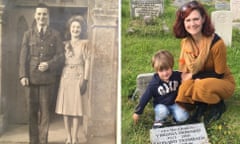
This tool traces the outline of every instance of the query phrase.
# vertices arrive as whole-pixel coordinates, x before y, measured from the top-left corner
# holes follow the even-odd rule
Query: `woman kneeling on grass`
[[[185,106],[188,104],[192,104],[196,105],[196,109],[192,116],[189,120],[193,123],[201,121],[202,116],[204,116],[205,125],[215,120],[218,120],[226,109],[224,102],[224,100],[232,96],[234,92],[235,86],[235,82],[233,77],[227,65],[227,56],[226,47],[223,41],[214,31],[215,31],[210,19],[206,12],[204,8],[199,2],[195,1],[191,1],[182,6],[176,13],[176,21],[174,25],[174,33],[177,38],[182,38],[181,45],[181,50],[179,62],[179,69],[182,73],[182,83],[179,88],[179,92],[177,97],[176,102]],[[206,111],[209,106],[209,113],[206,114]]]

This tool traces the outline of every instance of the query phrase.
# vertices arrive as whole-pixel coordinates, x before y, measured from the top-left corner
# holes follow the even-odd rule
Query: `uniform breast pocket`
[[[56,50],[56,47],[54,43],[49,43],[49,45],[47,47],[47,54],[50,55],[54,55]]]
[[[38,56],[39,50],[38,52],[37,45],[35,42],[30,42],[29,45],[30,49],[30,53],[31,55]]]

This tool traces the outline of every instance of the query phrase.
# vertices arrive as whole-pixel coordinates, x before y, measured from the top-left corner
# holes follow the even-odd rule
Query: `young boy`
[[[142,96],[141,96],[139,104],[136,106],[135,111],[133,115],[133,119],[135,124],[139,121],[139,116],[142,114],[145,107],[152,97],[153,99],[153,104],[155,115],[155,121],[153,127],[162,127],[166,121],[166,120],[170,114],[173,116],[173,120],[177,123],[181,123],[187,120],[189,116],[188,112],[181,107],[177,104],[175,103],[175,99],[177,95],[178,89],[180,85],[181,81],[181,73],[177,71],[173,71],[174,59],[172,54],[168,51],[164,50],[159,50],[152,58],[152,67],[155,69],[156,73],[155,73],[146,90]]]

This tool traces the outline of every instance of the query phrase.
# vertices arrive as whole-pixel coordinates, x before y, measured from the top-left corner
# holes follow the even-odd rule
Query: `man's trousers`
[[[30,86],[29,95],[29,100],[28,98],[29,106],[29,130],[30,144],[47,144],[48,142],[48,134],[50,119],[50,106],[51,102],[50,102],[52,95],[53,97],[54,85],[50,84],[52,85],[32,85]]]

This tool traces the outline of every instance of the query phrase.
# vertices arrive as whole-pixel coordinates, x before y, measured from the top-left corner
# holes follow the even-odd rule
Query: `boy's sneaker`
[[[155,121],[152,128],[155,129],[155,128],[159,128],[164,127],[164,121]]]

